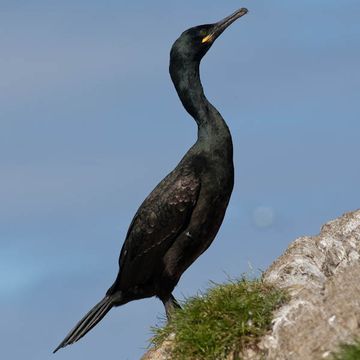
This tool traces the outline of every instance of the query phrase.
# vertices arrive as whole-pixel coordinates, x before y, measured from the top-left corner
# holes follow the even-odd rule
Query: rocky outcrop
[[[242,355],[243,360],[255,360],[264,358],[268,360],[310,360],[331,358],[331,354],[341,342],[349,342],[355,337],[360,336],[360,210],[346,214],[324,225],[319,235],[311,237],[302,237],[294,241],[282,256],[275,261],[263,275],[264,281],[271,283],[278,287],[287,289],[291,297],[289,302],[278,310],[274,315],[272,330],[259,342],[257,349],[246,349]],[[142,360],[170,360],[171,338],[158,349],[152,349],[144,356]]]
[[[312,237],[302,237],[294,241],[282,256],[273,263],[263,276],[264,280],[282,288],[286,288],[290,293],[292,299],[275,314],[272,332],[261,341],[260,347],[267,354],[266,359],[302,360],[325,359],[330,357],[331,352],[335,350],[340,342],[347,342],[360,335],[360,210],[345,215],[324,225],[319,235]]]

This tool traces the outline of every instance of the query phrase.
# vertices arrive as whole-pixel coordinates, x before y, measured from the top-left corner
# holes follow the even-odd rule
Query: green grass
[[[359,360],[360,358],[360,340],[358,340],[353,344],[346,344],[340,345],[340,350],[333,356],[333,360]]]
[[[176,333],[172,355],[172,360],[214,360],[224,359],[231,353],[239,353],[244,346],[252,346],[256,344],[259,338],[270,329],[273,311],[286,302],[288,297],[284,292],[264,283],[260,280],[242,280],[222,285],[216,285],[205,293],[187,300],[183,305],[183,309],[174,312],[171,320],[165,327],[153,329],[155,334],[151,342],[156,346],[160,344],[171,334]]]

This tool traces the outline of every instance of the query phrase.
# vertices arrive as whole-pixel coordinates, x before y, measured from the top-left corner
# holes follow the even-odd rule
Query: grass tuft
[[[360,339],[353,344],[344,344],[340,345],[340,349],[337,353],[333,355],[333,360],[359,360],[360,358]]]
[[[255,345],[260,337],[264,335],[271,327],[272,313],[287,300],[288,296],[282,291],[264,283],[260,280],[243,280],[215,286],[199,296],[188,299],[183,305],[183,309],[175,311],[170,322],[162,328],[158,327],[153,329],[154,335],[152,342],[155,346],[159,345],[171,334],[175,334],[172,356],[173,360],[211,360],[225,359],[231,353],[239,353],[243,347]]]

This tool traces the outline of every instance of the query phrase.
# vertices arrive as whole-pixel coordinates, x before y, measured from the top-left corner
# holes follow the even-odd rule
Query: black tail
[[[105,296],[102,300],[91,309],[77,324],[69,333],[56,349],[52,352],[54,353],[60,349],[77,341],[81,338],[87,333],[100,321],[114,305],[114,296]]]

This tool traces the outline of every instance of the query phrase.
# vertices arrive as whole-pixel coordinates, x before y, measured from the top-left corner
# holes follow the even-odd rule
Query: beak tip
[[[246,8],[241,8],[240,10],[244,15],[248,13],[250,11]]]

